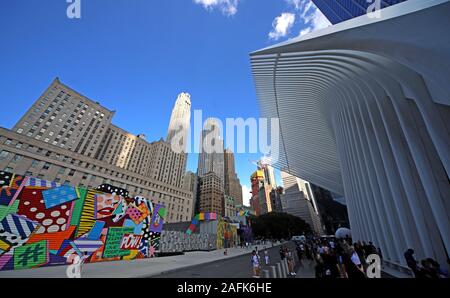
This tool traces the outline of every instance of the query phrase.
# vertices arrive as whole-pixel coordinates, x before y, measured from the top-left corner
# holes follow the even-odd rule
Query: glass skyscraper
[[[369,7],[373,4],[375,0],[312,0],[313,2],[321,11],[328,19],[332,24],[335,24],[366,14]],[[381,0],[381,8],[383,8],[403,2],[408,0]]]

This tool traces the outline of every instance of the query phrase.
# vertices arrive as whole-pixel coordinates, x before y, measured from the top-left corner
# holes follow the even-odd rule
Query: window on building
[[[23,158],[23,156],[19,155],[15,155],[12,161],[16,163],[22,160]]]
[[[0,160],[4,160],[5,159],[9,156],[10,152],[3,150],[0,152]]]
[[[45,163],[43,167],[43,170],[48,170],[50,168],[51,164],[49,163]]]

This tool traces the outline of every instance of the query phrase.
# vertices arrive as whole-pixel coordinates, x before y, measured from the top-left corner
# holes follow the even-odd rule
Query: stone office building
[[[187,155],[173,152],[168,144],[162,140],[158,142],[148,143],[143,135],[136,136],[121,129],[111,123],[114,112],[87,98],[55,79],[47,89],[11,130],[0,127],[0,169],[56,182],[93,188],[104,183],[127,189],[131,196],[143,196],[165,205],[168,211],[166,222],[190,221],[192,213],[193,197],[192,192],[182,189],[182,178],[185,172]]]

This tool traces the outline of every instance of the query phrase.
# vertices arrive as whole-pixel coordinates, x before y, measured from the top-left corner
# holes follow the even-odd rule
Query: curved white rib
[[[420,68],[411,67],[398,57],[394,49],[372,51],[362,50],[360,44],[351,44],[350,30],[345,30],[347,47],[338,40],[339,31],[331,37],[327,35],[310,40],[294,42],[252,54],[251,59],[255,85],[263,117],[279,117],[281,128],[281,157],[277,166],[293,174],[339,194],[344,194],[347,200],[351,225],[356,240],[371,240],[382,248],[387,259],[393,262],[404,264],[403,253],[409,247],[415,248],[418,257],[433,257],[444,263],[450,248],[450,190],[448,176],[450,169],[450,106],[437,103],[446,101],[433,99],[428,82],[439,75],[435,66],[426,67],[426,59],[420,57]],[[424,25],[419,19],[436,13],[436,17],[443,16],[442,11],[450,12],[449,1],[433,1],[425,13],[419,12],[402,17]],[[377,21],[371,28],[353,28],[356,41],[359,35],[387,24]],[[435,19],[435,24],[450,26],[448,19]],[[442,86],[433,81],[433,89],[450,90],[450,86]],[[450,45],[450,37],[442,36],[443,47]],[[400,35],[398,48],[403,49]],[[450,61],[450,50],[446,58]]]

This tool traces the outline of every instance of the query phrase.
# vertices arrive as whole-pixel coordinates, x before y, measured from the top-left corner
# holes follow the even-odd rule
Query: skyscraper
[[[162,141],[150,143],[146,141],[144,135],[134,135],[110,123],[115,113],[86,97],[55,79],[52,83],[18,122],[12,130],[0,128],[0,170],[61,183],[90,188],[95,188],[102,184],[110,184],[127,190],[131,196],[143,196],[166,206],[168,211],[165,221],[170,222],[188,221],[192,216],[193,195],[191,190],[183,190],[182,179],[186,169],[186,153],[174,153],[168,143]]]
[[[274,172],[274,168],[268,164],[267,164],[262,161],[261,160],[258,164],[258,168],[263,171],[264,175],[265,183],[273,188],[276,188],[277,186]]]
[[[242,205],[243,203],[242,184],[241,186],[240,181],[236,173],[235,166],[235,162],[234,153],[229,149],[224,150],[224,171],[225,171],[224,175],[225,181],[224,180],[225,190],[225,194],[233,198],[238,205]]]
[[[386,7],[394,5],[408,0],[312,0],[315,5],[316,5],[332,24],[336,24],[347,20],[367,14],[369,12],[373,12],[373,10],[376,6],[376,1],[380,1],[378,6],[382,9]]]
[[[186,151],[191,115],[191,103],[190,94],[186,93],[181,93],[179,94],[172,112],[166,140],[172,147],[178,153]],[[172,144],[173,140],[177,144]]]
[[[224,216],[224,199],[223,182],[217,174],[213,172],[210,172],[200,178],[199,181],[199,212],[210,213],[216,213],[219,215]]]
[[[222,190],[224,189],[224,184],[225,180],[224,173],[224,145],[223,140],[221,137],[221,128],[218,121],[215,119],[211,118],[206,121],[203,131],[202,132],[200,146],[201,146],[200,151],[198,166],[198,174],[200,178],[211,172],[215,173],[221,180]]]
[[[285,212],[303,219],[311,226],[311,228],[316,234],[321,235],[323,231],[321,220],[315,199],[309,182],[303,180],[284,172],[281,173],[284,186],[284,194],[281,196],[283,208]]]

